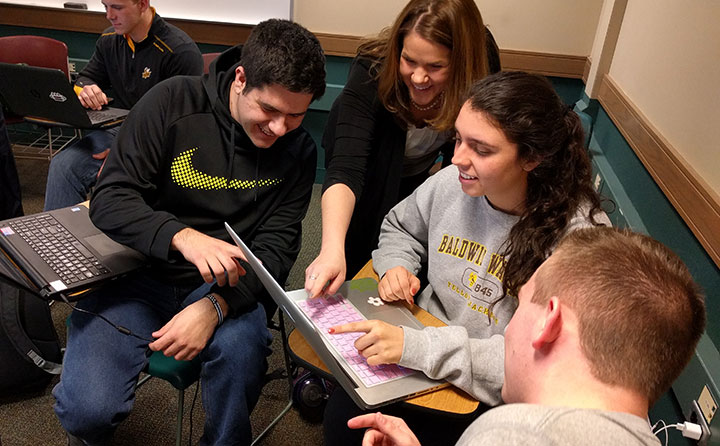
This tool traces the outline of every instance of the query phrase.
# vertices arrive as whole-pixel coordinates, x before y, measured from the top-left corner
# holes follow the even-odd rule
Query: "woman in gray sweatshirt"
[[[448,327],[417,329],[395,326],[379,321],[367,321],[358,329],[368,332],[355,342],[370,364],[394,363],[423,372],[430,377],[449,381],[491,407],[501,403],[504,352],[503,337],[504,330],[516,308],[518,290],[550,253],[565,233],[577,228],[610,223],[591,184],[591,168],[579,117],[563,103],[545,78],[520,72],[500,72],[474,84],[456,120],[456,144],[452,165],[432,176],[413,193],[389,212],[382,225],[378,248],[373,253],[373,265],[381,280],[379,286],[380,297],[387,301],[404,300],[415,303],[446,323]],[[406,412],[400,412],[419,436],[422,444],[434,444],[433,437],[420,438],[429,426],[417,416],[418,431]],[[324,414],[338,421],[348,413],[332,401],[340,398],[333,395]],[[453,444],[446,429],[440,429],[439,443]],[[419,276],[427,276],[427,284],[422,288]],[[384,408],[383,413],[395,413],[392,408]]]

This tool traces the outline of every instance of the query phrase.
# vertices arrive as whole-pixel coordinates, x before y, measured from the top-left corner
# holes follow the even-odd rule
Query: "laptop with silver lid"
[[[449,386],[446,382],[433,380],[418,371],[394,380],[366,387],[341,355],[337,352],[325,338],[325,334],[321,332],[317,326],[300,308],[299,303],[308,299],[305,290],[286,292],[269,273],[258,259],[229,225],[225,223],[226,229],[234,241],[246,255],[248,262],[275,302],[289,318],[329,369],[335,379],[358,406],[364,409],[371,409]],[[377,299],[377,283],[372,279],[361,279],[345,282],[339,291],[352,305],[368,319],[378,319],[396,325],[403,325],[420,329],[424,326],[402,304],[386,304],[379,306],[372,304],[369,298]]]

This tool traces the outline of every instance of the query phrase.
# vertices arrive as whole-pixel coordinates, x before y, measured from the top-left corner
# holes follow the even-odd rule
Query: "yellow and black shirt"
[[[116,34],[112,27],[107,29],[96,42],[95,52],[87,65],[79,74],[75,88],[96,83],[104,91],[112,89],[112,95],[115,99],[114,106],[129,109],[151,88],[162,81],[176,75],[201,75],[203,71],[203,63],[201,54],[196,44],[185,32],[163,20],[156,12],[147,37],[140,42],[135,42],[128,36]]]

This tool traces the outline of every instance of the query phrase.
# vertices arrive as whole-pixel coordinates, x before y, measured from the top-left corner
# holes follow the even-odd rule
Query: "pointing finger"
[[[353,332],[363,332],[368,333],[372,328],[372,324],[368,321],[361,321],[357,322],[353,322],[345,324],[334,326],[328,329],[329,334],[337,334]]]

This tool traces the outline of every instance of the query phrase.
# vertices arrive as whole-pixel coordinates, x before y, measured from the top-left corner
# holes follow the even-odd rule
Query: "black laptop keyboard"
[[[113,110],[109,110],[105,109],[103,110],[89,110],[87,111],[89,119],[93,123],[109,121],[113,120],[123,115],[123,111]]]
[[[63,226],[59,223],[50,214],[39,214],[11,221],[9,225],[15,233],[21,236],[36,253],[50,266],[66,285],[104,274],[109,272],[89,250],[85,247]]]

